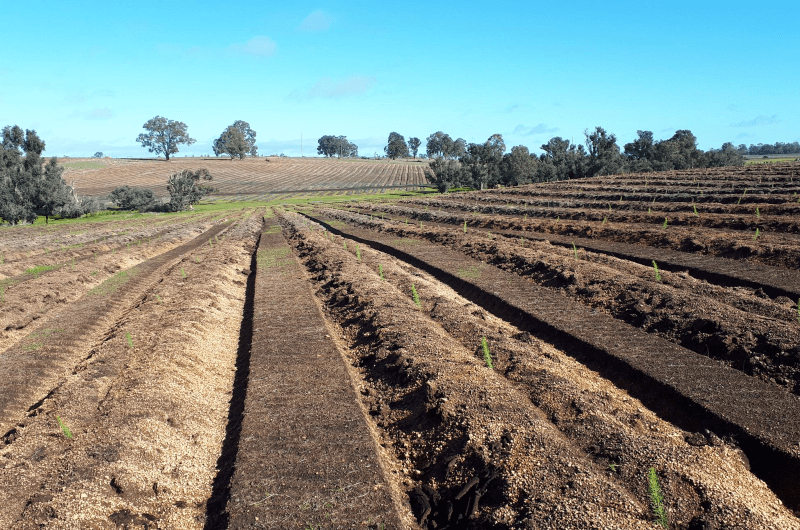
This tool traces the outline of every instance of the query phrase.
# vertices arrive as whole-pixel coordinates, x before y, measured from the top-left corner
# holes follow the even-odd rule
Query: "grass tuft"
[[[650,468],[647,476],[648,480],[648,484],[647,488],[656,524],[666,529],[669,525],[666,510],[663,504],[663,495],[654,468]]]
[[[63,422],[62,421],[59,416],[56,416],[56,418],[60,428],[61,428],[62,432],[66,438],[73,438],[73,435],[71,431],[67,425]]]
[[[487,340],[485,336],[481,338],[481,343],[483,354],[483,359],[489,369],[494,369],[490,352]]]

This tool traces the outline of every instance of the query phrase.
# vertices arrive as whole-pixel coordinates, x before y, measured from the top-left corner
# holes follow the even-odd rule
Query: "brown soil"
[[[0,461],[0,506],[0,526],[11,528],[201,528],[224,432],[227,403],[231,389],[243,299],[242,269],[246,269],[261,219],[253,219],[245,225],[226,232],[216,245],[199,247],[199,263],[184,250],[165,268],[158,269],[158,280],[119,312],[100,337],[84,342],[76,363],[60,374],[48,394],[28,411],[5,440]],[[72,439],[59,432],[56,415],[72,430]]]
[[[363,394],[377,427],[403,463],[402,472],[418,519],[430,529],[443,526],[451,504],[454,513],[469,514],[456,528],[523,528],[650,527],[644,477],[648,463],[658,466],[662,482],[679,502],[670,507],[677,528],[719,524],[757,528],[799,524],[790,514],[773,519],[781,505],[745,467],[739,450],[712,436],[715,446],[703,436],[676,430],[620,390],[547,344],[491,316],[419,270],[362,245],[359,249],[361,264],[354,254],[356,242],[351,239],[346,252],[338,236],[333,243],[319,232],[310,232],[295,221],[295,243],[312,275],[330,318],[341,326],[353,363],[362,373]],[[488,336],[497,370],[483,367],[478,337]],[[422,293],[422,312],[415,307],[407,292],[413,282]],[[381,281],[375,270],[380,263],[388,282]],[[698,437],[704,442],[691,444],[683,440]],[[738,478],[720,482],[722,475]]]

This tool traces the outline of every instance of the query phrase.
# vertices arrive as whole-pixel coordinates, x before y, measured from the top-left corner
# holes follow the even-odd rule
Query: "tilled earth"
[[[800,312],[796,300],[798,171],[787,166],[604,177],[389,204],[357,204],[349,211],[315,207],[298,214],[280,209],[133,218],[0,229],[0,528],[319,528],[410,529],[653,528],[661,504],[669,527],[677,529],[800,529],[800,349]],[[658,248],[664,269],[651,267],[646,249]],[[651,218],[661,214],[672,219],[665,230]],[[661,501],[653,501],[652,476],[660,486]],[[576,247],[564,238],[581,237]]]

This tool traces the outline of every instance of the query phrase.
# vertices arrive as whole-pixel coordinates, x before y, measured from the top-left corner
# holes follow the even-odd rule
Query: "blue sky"
[[[678,129],[691,129],[704,150],[729,141],[748,144],[800,141],[800,2],[639,2],[361,2],[178,2],[145,0],[136,2],[3,2],[5,56],[0,66],[0,124],[35,129],[46,142],[48,156],[89,156],[99,150],[110,156],[152,156],[134,140],[147,120],[157,115],[185,122],[196,144],[182,147],[179,155],[212,153],[211,142],[237,119],[248,121],[256,132],[260,153],[299,155],[301,133],[305,155],[315,155],[316,139],[325,134],[343,134],[358,145],[361,156],[381,152],[391,131],[423,140],[438,129],[471,142],[483,142],[493,133],[502,133],[508,147],[521,144],[536,150],[554,135],[583,142],[583,131],[599,125],[616,134],[621,145],[634,139],[637,129],[653,131],[656,138],[668,138]]]

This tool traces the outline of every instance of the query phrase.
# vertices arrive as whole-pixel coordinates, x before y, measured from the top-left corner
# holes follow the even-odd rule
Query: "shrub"
[[[135,188],[125,185],[114,189],[109,195],[109,199],[116,204],[119,209],[124,210],[136,210],[144,212],[153,209],[156,205],[156,197],[153,191],[149,189],[139,188]]]

